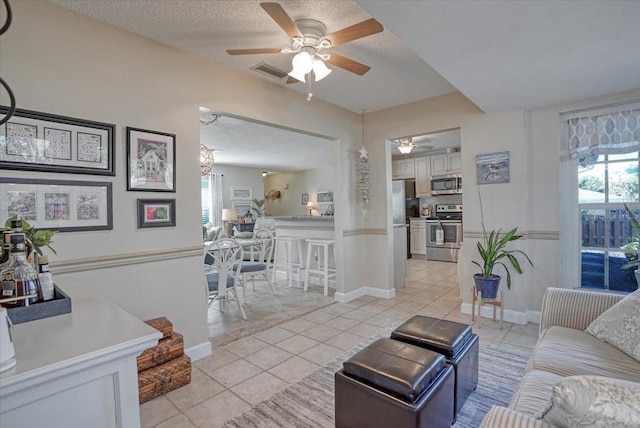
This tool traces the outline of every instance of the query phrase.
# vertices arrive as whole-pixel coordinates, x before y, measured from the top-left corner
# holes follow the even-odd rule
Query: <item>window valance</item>
[[[590,116],[572,118],[568,120],[569,140],[569,154],[571,159],[591,157],[603,154],[611,154],[626,153],[640,149],[640,108],[626,108],[621,106],[619,111]]]

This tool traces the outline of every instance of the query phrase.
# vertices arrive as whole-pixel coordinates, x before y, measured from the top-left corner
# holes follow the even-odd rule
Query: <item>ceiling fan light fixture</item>
[[[333,71],[327,67],[322,60],[318,59],[316,59],[313,65],[313,69],[315,77],[315,81],[319,81],[326,77],[327,76]]]
[[[305,51],[302,51],[296,54],[292,60],[292,66],[294,71],[297,70],[306,74],[312,70],[313,66],[313,56],[309,53]]]
[[[402,138],[397,141],[399,141],[397,145],[400,152],[400,153],[405,154],[409,154],[416,145],[413,142],[411,138]]]

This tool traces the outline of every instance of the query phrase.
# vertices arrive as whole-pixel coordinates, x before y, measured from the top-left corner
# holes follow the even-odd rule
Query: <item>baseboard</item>
[[[351,291],[347,293],[342,293],[336,292],[334,296],[335,300],[340,303],[346,303],[353,300],[366,295],[379,298],[389,299],[393,298],[396,294],[396,289],[384,290],[380,289],[371,287],[362,287],[355,290]]]
[[[528,322],[539,324],[540,324],[541,314],[541,312],[539,311],[533,311],[529,310],[528,312],[527,310],[527,316]]]
[[[212,354],[212,347],[211,342],[207,341],[189,348],[185,349],[185,353],[191,358],[192,362],[199,360],[208,356]]]
[[[518,324],[525,324],[529,321],[528,312],[520,312],[508,309],[504,309],[504,321],[513,323]],[[482,314],[480,315],[484,318],[493,318],[493,307],[489,305],[484,305],[481,309]],[[472,314],[472,304],[468,303],[463,303],[461,306],[461,312],[465,314]],[[499,319],[500,315],[499,313],[500,309],[496,307],[496,319]]]

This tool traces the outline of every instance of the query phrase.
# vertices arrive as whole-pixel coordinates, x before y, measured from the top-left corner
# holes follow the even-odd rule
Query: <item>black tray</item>
[[[54,299],[40,303],[32,304],[28,306],[22,307],[9,308],[7,314],[13,324],[18,324],[39,319],[70,313],[72,309],[71,298],[56,286],[54,284]]]

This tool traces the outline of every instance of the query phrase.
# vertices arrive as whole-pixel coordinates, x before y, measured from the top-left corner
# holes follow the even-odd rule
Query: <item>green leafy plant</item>
[[[630,242],[622,246],[623,249],[632,250],[636,251],[640,250],[640,224],[635,217],[629,208],[626,204],[624,204],[626,212],[632,227],[636,233],[636,236],[632,238]],[[626,256],[629,262],[621,267],[623,269],[628,269],[640,266],[640,261],[637,254],[627,254]]]
[[[496,276],[493,272],[497,264],[501,265],[506,272],[507,284],[508,289],[510,289],[511,283],[511,274],[508,265],[504,262],[508,262],[518,274],[524,273],[520,263],[515,254],[523,255],[533,268],[533,264],[528,255],[524,252],[520,250],[511,250],[505,249],[508,243],[519,239],[523,236],[517,233],[517,227],[512,229],[501,237],[501,228],[498,231],[492,230],[488,235],[485,229],[482,202],[480,197],[480,203],[481,223],[483,231],[483,242],[477,242],[477,246],[478,252],[482,260],[482,264],[476,261],[471,261],[481,269],[480,275],[484,278],[490,278]],[[478,188],[479,198],[481,192]]]
[[[34,229],[26,220],[22,219],[22,228],[26,238],[30,240],[35,250],[39,255],[43,255],[42,251],[42,247],[47,247],[55,254],[57,254],[55,250],[49,245],[53,242],[52,237],[58,232],[44,229]],[[11,223],[13,220],[17,220],[18,216],[14,215],[5,222],[5,228],[10,228]]]
[[[261,199],[259,200],[255,198],[253,200],[253,205],[251,209],[255,212],[257,217],[259,217],[264,216],[265,212],[265,199]]]

